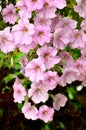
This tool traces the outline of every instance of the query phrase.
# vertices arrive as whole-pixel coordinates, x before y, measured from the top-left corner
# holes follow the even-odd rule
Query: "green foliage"
[[[15,53],[14,53],[13,57],[13,61],[14,63],[18,63],[24,55],[24,53],[22,52],[17,52]]]
[[[14,79],[14,75],[12,74],[10,74],[6,76],[3,80],[4,80],[6,84],[10,81]]]
[[[17,106],[20,111],[23,105],[22,103],[17,103]]]
[[[47,125],[45,125],[43,129],[42,127],[42,130],[51,130],[49,126]]]
[[[20,61],[23,56],[24,56],[24,53],[20,52],[16,52],[16,49],[13,56],[13,65],[14,69],[19,70],[21,66]]]
[[[80,50],[76,48],[77,49],[73,49],[68,45],[64,50],[70,53],[70,55],[74,58],[72,59],[77,60],[81,55],[81,54]]]
[[[72,52],[72,56],[74,60],[77,60],[81,55],[81,53],[79,49],[74,49]]]
[[[0,69],[3,65],[4,59],[4,52],[3,54],[0,50]]]
[[[73,100],[74,99],[76,94],[76,89],[75,91],[74,86],[69,86],[71,87],[68,87],[66,91],[67,91],[69,99]]]

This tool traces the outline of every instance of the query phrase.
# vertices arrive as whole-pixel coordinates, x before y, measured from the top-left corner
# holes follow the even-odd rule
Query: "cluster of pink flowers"
[[[33,59],[28,61],[26,56],[22,58],[21,63],[22,69],[20,70],[26,78],[31,81],[31,85],[29,89],[22,85],[21,81],[17,78],[14,83],[13,87],[14,93],[13,92],[14,102],[23,103],[22,112],[25,116],[25,118],[34,120],[39,119],[44,120],[42,121],[47,122],[53,120],[53,118],[55,110],[59,111],[60,107],[64,107],[67,101],[67,97],[64,94],[58,93],[55,95],[51,94],[53,95],[53,100],[52,98],[53,103],[51,107],[47,106],[46,102],[49,98],[50,94],[53,90],[57,88],[58,90],[58,85],[62,86],[63,87],[77,80],[82,81],[82,85],[86,86],[86,51],[85,53],[86,45],[86,32],[85,34],[86,28],[86,1],[84,0],[76,0],[76,4],[74,7],[74,11],[78,13],[84,19],[80,25],[81,29],[79,31],[77,28],[77,21],[69,17],[63,17],[59,14],[56,13],[57,9],[61,10],[65,8],[67,4],[66,0],[18,0],[18,1],[15,6],[12,4],[7,5],[6,8],[1,9],[1,13],[3,17],[4,22],[7,23],[11,24],[11,27],[7,27],[3,30],[0,31],[0,47],[1,51],[7,54],[8,53],[15,50],[17,48],[26,55],[31,51],[29,50],[34,50],[37,46],[37,52],[36,50],[37,58],[33,58]],[[69,45],[72,49],[78,48],[81,52],[81,57],[79,57],[76,61],[72,58],[71,54],[67,52],[63,49],[67,46]],[[55,65],[61,65],[61,69],[62,73],[60,76],[58,73],[55,69]],[[39,104],[41,103],[40,107],[39,108]]]

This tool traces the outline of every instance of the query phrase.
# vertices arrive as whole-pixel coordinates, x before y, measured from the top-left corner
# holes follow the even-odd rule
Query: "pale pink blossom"
[[[78,5],[74,6],[74,11],[78,13],[79,13],[80,16],[84,18],[86,18],[86,0],[76,0],[77,4]]]
[[[17,13],[16,15],[16,9],[14,5],[12,4],[10,4],[6,6],[7,7],[2,9],[2,14],[4,22],[9,22],[10,24],[14,24],[18,18],[19,17]]]
[[[64,107],[65,106],[67,101],[67,97],[64,95],[60,93],[59,93],[55,95],[55,98],[53,104],[54,109],[58,111],[60,110],[60,107]]]
[[[84,80],[84,79],[86,75],[86,55],[81,56],[83,57],[78,58],[76,62],[74,62],[74,65],[73,63],[72,67],[77,70],[78,80],[80,81]]]
[[[81,22],[81,26],[80,24],[81,27],[81,31],[82,30],[86,31],[86,19],[85,19]]]
[[[16,4],[16,8],[17,6],[19,10],[20,8],[19,13],[20,18],[31,18],[32,13],[29,9],[27,4],[27,0],[19,0]]]
[[[32,48],[33,50],[36,46],[36,43],[32,42],[31,43],[31,44],[26,45],[28,44],[21,44],[21,43],[17,45],[17,46],[22,53],[23,51],[26,55]]]
[[[28,60],[26,56],[23,56],[21,60],[20,61],[21,67],[20,72],[24,74],[25,72],[25,67],[28,63]]]
[[[38,25],[40,26],[35,26],[35,34],[33,36],[33,43],[34,41],[37,45],[37,43],[42,46],[46,43],[49,43],[51,39],[52,34],[51,34],[50,30],[51,31],[50,27],[48,26],[44,26]]]
[[[81,48],[81,53],[82,55],[86,55],[86,44],[84,48]]]
[[[22,108],[22,112],[24,115],[26,119],[30,119],[35,120],[39,117],[37,117],[38,112],[37,108],[33,105],[30,105],[32,104],[28,102],[27,104],[26,102]]]
[[[35,81],[38,82],[39,80],[43,80],[44,78],[44,71],[46,70],[45,66],[41,60],[39,59],[34,59],[28,63],[25,68],[25,76],[29,78],[31,81]]]
[[[36,16],[34,19],[34,25],[37,26],[39,25],[44,26],[50,26],[51,24],[51,19],[49,19],[43,18],[37,15]]]
[[[49,96],[45,88],[42,87],[42,85],[40,85],[40,81],[38,82],[33,82],[31,85],[31,87],[28,91],[28,97],[31,97],[32,101],[34,101],[35,104],[37,104],[41,102],[46,102],[47,101]]]
[[[46,19],[47,19],[53,18],[57,15],[55,14],[56,8],[53,1],[51,0],[43,0],[43,8],[42,9],[38,11],[38,16],[39,16]]]
[[[34,11],[42,9],[43,5],[43,0],[25,0],[26,2],[26,6],[27,4],[28,8],[31,12]]]
[[[55,30],[56,24],[57,26],[59,22],[62,21],[62,16],[59,14],[57,14],[56,17],[52,18],[52,22],[51,27],[52,32],[56,31]]]
[[[83,30],[80,30],[76,29],[72,31],[74,32],[71,33],[70,42],[70,46],[73,48],[80,48],[78,49],[83,48],[84,48],[86,43],[86,35]]]
[[[31,22],[30,24],[28,19],[21,19],[17,22],[19,23],[15,25],[12,27],[12,33],[14,37],[16,45],[17,44],[25,44],[27,45],[31,44],[32,40],[32,36],[34,33],[34,26]]]
[[[64,9],[62,8],[66,7],[66,0],[54,0],[53,3],[55,4],[56,8],[60,9]]]
[[[56,8],[54,7],[49,7],[45,8],[45,6],[42,10],[38,11],[38,16],[45,19],[50,19],[56,17],[55,11],[56,13]]]
[[[43,105],[39,108],[38,117],[38,118],[42,120],[46,123],[53,120],[54,113],[54,109],[50,107],[46,106],[48,105]]]
[[[55,64],[59,63],[61,59],[59,58],[61,57],[56,56],[57,52],[58,51],[54,48],[50,46],[44,46],[40,48],[37,50],[37,53],[40,59],[42,60],[46,67],[48,69],[52,68]]]
[[[55,29],[61,28],[68,32],[68,30],[70,34],[70,30],[71,32],[73,28],[74,30],[77,26],[77,21],[74,20],[68,17],[65,17],[58,22],[60,23],[57,23]]]
[[[0,31],[0,47],[1,51],[7,54],[9,52],[13,51],[15,48],[15,43],[12,35],[10,31],[10,27],[6,27],[4,30]]]
[[[75,81],[77,80],[77,75],[78,77],[77,72],[77,70],[73,68],[72,67],[72,66],[69,68],[64,69],[62,76],[59,78],[59,85],[64,86],[62,87],[66,86],[67,83],[70,84]]]
[[[46,85],[46,89],[49,90],[51,90],[55,89],[58,83],[58,78],[59,80],[57,73],[58,72],[47,71],[45,74],[45,80],[44,81]]]
[[[63,68],[70,68],[70,67],[73,63],[74,61],[72,57],[68,52],[64,51],[60,53],[59,54],[59,55],[61,58],[60,64],[63,65]]]
[[[14,102],[22,103],[23,100],[24,102],[24,97],[25,97],[27,93],[26,94],[26,90],[23,86],[18,79],[16,79],[13,85],[13,87],[14,93],[13,91]]]
[[[53,42],[54,47],[56,47],[58,49],[62,49],[63,50],[70,41],[70,34],[69,30],[66,31],[62,28],[56,28],[56,29],[53,36],[54,37]]]

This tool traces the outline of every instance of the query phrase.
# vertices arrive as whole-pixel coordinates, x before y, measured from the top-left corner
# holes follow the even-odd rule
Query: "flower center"
[[[44,5],[45,8],[48,8],[49,6],[48,2],[47,4],[46,2]]]
[[[4,38],[2,39],[2,43],[4,43],[8,40],[5,38]]]
[[[44,111],[43,114],[46,115],[49,113],[46,111]]]
[[[40,70],[40,66],[36,66],[36,70],[39,71]]]
[[[32,2],[37,2],[37,0],[32,0]]]
[[[41,30],[38,34],[38,36],[43,36],[43,32]]]
[[[23,31],[25,32],[23,33],[25,33],[29,32],[28,31],[27,27],[26,29],[25,27]]]
[[[43,56],[46,58],[50,57],[49,56],[49,54],[47,53]]]

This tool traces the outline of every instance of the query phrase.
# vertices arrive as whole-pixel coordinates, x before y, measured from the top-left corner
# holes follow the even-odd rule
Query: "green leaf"
[[[24,104],[18,103],[17,105],[19,110],[21,110],[21,109],[23,105]]]
[[[72,56],[74,60],[77,60],[81,55],[81,53],[79,49],[74,49],[72,52]]]
[[[3,65],[4,59],[4,52],[3,54],[0,50],[0,67],[4,66]]]
[[[14,79],[14,75],[12,74],[10,74],[3,79],[5,82],[6,83],[7,83],[12,80]]]
[[[19,63],[14,63],[14,69],[16,70],[20,70],[21,66]]]
[[[73,86],[69,87],[68,86],[67,91],[69,99],[73,100],[75,97],[76,91]]]
[[[47,124],[41,129],[44,130],[50,130],[49,124],[48,126]]]
[[[15,64],[16,63],[19,62],[24,55],[24,53],[20,52],[17,53],[17,54],[13,56],[13,60]]]

